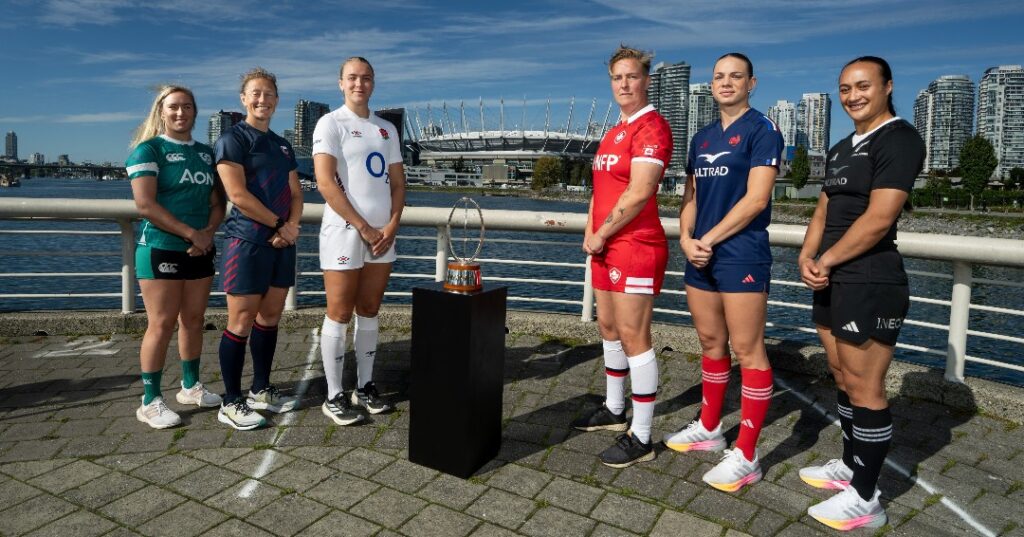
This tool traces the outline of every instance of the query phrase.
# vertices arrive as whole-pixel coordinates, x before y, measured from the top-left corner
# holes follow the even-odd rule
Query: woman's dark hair
[[[745,55],[741,53],[737,52],[731,52],[723,55],[719,57],[716,61],[716,63],[721,60],[728,57],[733,57],[741,60],[745,62],[747,66],[748,76],[753,77],[754,71],[751,60]]]
[[[844,65],[843,70],[855,63],[862,62],[872,63],[878,66],[884,83],[888,83],[892,81],[892,73],[891,68],[887,61],[882,58],[874,56],[861,56],[850,61]],[[897,116],[893,101],[892,91],[888,96],[888,110],[893,116]]]

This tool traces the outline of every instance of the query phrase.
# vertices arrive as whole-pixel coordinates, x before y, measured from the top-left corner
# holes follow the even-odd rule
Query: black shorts
[[[834,336],[857,345],[862,344],[871,338],[887,345],[895,345],[902,325],[909,309],[909,289],[907,285],[895,284],[868,284],[833,282],[823,290],[814,292],[813,298],[812,319],[815,324],[829,328]]]
[[[212,277],[215,272],[214,260],[216,252],[214,247],[208,254],[201,256],[190,256],[187,252],[154,248],[146,245],[137,245],[135,258],[136,262],[136,278],[141,279],[178,280],[197,280]]]

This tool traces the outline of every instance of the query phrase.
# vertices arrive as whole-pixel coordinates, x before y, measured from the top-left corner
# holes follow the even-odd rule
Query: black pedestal
[[[480,292],[465,294],[444,291],[440,283],[435,285],[413,290],[410,405],[409,461],[466,479],[497,454],[501,443],[502,400],[507,287],[488,288]]]

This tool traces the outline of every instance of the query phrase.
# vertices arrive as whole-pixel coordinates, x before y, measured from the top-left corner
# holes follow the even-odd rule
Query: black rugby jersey
[[[827,167],[823,190],[828,199],[824,233],[820,252],[824,252],[836,243],[856,220],[866,211],[872,189],[891,188],[910,192],[922,168],[925,156],[925,145],[915,128],[903,119],[896,119],[878,128],[854,146],[852,133],[832,147],[827,156]],[[907,280],[901,257],[896,249],[897,226],[894,221],[890,228],[877,244],[857,257],[833,268],[830,275],[830,281],[854,283],[882,283],[905,284]]]

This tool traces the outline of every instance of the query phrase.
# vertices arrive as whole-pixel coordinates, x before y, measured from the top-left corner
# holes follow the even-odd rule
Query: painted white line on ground
[[[887,458],[884,464],[891,468],[913,483],[919,486],[930,494],[938,493],[942,495],[940,502],[985,537],[996,537],[996,533],[992,532],[944,494],[933,485],[917,476],[913,476],[909,470],[902,465]],[[831,420],[834,426],[840,427],[840,420],[822,406],[805,395],[791,387],[777,376],[773,379],[777,385],[790,393],[822,415]]]
[[[278,453],[273,447],[287,434],[288,429],[284,429],[275,439],[271,447],[265,451],[264,458],[253,474],[251,479],[246,480],[244,485],[238,494],[238,498],[248,498],[253,494],[260,484],[258,480],[268,474]],[[296,389],[295,395],[301,400],[308,388],[309,382],[315,374],[311,366],[317,355],[317,350],[319,346],[318,327],[311,330],[312,342],[307,355],[305,372]],[[288,412],[278,426],[289,426],[295,419],[297,414],[293,412]]]

